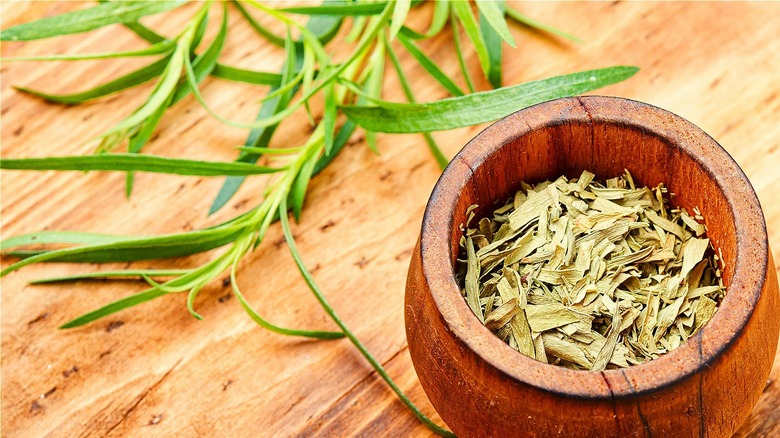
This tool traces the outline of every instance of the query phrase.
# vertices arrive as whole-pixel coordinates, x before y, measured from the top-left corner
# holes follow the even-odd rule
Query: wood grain
[[[219,282],[205,289],[195,305],[206,321],[195,321],[184,309],[184,297],[166,297],[81,329],[64,332],[55,329],[61,322],[143,287],[133,282],[30,286],[26,282],[37,277],[80,272],[98,267],[54,264],[30,267],[2,279],[2,427],[4,436],[207,435],[427,435],[346,341],[307,342],[269,334],[253,324]],[[505,57],[506,83],[616,64],[637,65],[643,70],[629,81],[598,91],[648,102],[686,117],[718,140],[746,172],[758,193],[769,229],[770,247],[780,249],[780,124],[780,30],[771,20],[780,14],[780,3],[549,3],[514,3],[529,15],[577,34],[586,44],[571,44],[513,27],[519,48]],[[358,134],[332,166],[314,179],[301,223],[293,228],[305,260],[336,309],[426,414],[434,415],[411,367],[403,327],[403,292],[407,269],[427,198],[440,173],[419,136],[379,136],[380,157],[371,154]],[[215,179],[138,174],[134,196],[126,201],[122,174],[36,173],[2,172],[2,236],[47,229],[159,234],[212,225],[256,204],[265,179],[253,178],[224,210],[209,218],[205,214],[222,181]],[[15,92],[10,85],[34,86],[49,91],[81,90],[132,69],[139,60],[77,63],[2,63],[2,156],[6,157],[84,154],[92,149],[82,142],[114,124],[142,102],[151,86],[79,107],[52,106]],[[272,227],[265,243],[242,264],[239,280],[248,299],[275,323],[310,328],[333,328],[295,272],[278,227]],[[190,96],[177,105],[163,119],[148,153],[230,161],[246,133],[211,120]],[[140,40],[122,28],[114,27],[87,34],[31,43],[2,43],[3,57],[143,48]],[[279,69],[282,52],[258,38],[233,12],[228,44],[221,60],[229,64],[265,70]],[[265,89],[208,79],[203,88],[206,99],[226,117],[250,120]],[[780,433],[780,361],[775,361],[770,383],[738,436],[774,436]],[[87,5],[79,2],[1,2],[2,27]],[[407,54],[400,55],[422,102],[447,95]],[[450,32],[420,45],[454,77],[459,69],[451,51]],[[447,154],[452,157],[481,126],[435,134]],[[304,138],[305,116],[280,127],[276,144],[297,144]],[[151,17],[144,22],[165,33],[175,31],[189,15],[184,12]],[[416,28],[423,29],[433,8],[427,5],[412,12]],[[390,73],[385,95],[391,100],[404,100],[398,83]],[[191,265],[209,259],[204,255],[163,263],[172,267]],[[469,50],[473,74],[480,76],[474,53]]]

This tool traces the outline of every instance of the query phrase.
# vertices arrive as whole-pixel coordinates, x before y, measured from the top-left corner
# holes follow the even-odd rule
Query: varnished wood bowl
[[[695,125],[664,110],[635,101],[606,97],[583,97],[555,100],[517,112],[488,127],[467,144],[442,174],[427,204],[419,242],[413,254],[407,282],[405,312],[409,350],[424,391],[447,425],[459,436],[686,437],[728,437],[743,423],[767,383],[780,331],[780,298],[764,219],[756,194],[743,172],[725,150]],[[698,206],[706,220],[709,237],[725,258],[724,279],[728,292],[712,320],[678,349],[644,364],[618,370],[577,371],[538,362],[517,352],[485,328],[468,307],[455,280],[455,265],[466,208],[478,203],[477,218],[489,213],[517,189],[521,181],[538,182],[565,174],[575,178],[584,168],[603,178],[617,176],[627,168],[638,182],[652,187],[662,182],[676,195],[671,203],[690,209]]]

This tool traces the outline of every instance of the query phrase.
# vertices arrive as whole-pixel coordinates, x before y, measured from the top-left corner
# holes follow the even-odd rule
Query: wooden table
[[[205,435],[428,435],[346,340],[311,342],[271,334],[252,323],[221,281],[206,287],[195,304],[205,321],[194,320],[185,309],[185,296],[168,296],[78,329],[60,332],[55,327],[73,317],[142,288],[137,282],[84,282],[54,286],[28,286],[34,278],[95,270],[99,267],[53,264],[28,267],[2,279],[2,422],[4,436]],[[534,17],[567,30],[587,41],[579,45],[514,27],[519,49],[506,52],[505,79],[508,85],[540,77],[617,64],[638,65],[643,70],[630,80],[598,92],[646,101],[686,117],[716,138],[745,170],[763,203],[772,248],[780,250],[780,3],[539,3],[513,5]],[[407,352],[402,311],[406,271],[428,195],[440,172],[419,136],[379,136],[380,156],[372,155],[358,134],[331,167],[314,179],[301,223],[293,228],[303,256],[336,309],[422,411],[438,419],[419,386]],[[44,229],[94,231],[133,234],[163,234],[212,225],[256,205],[265,179],[254,178],[223,211],[208,218],[207,211],[222,179],[139,174],[132,199],[124,199],[124,175],[117,173],[2,172],[2,237]],[[84,89],[130,70],[139,60],[76,63],[3,63],[2,68],[2,157],[86,154],[93,147],[83,141],[100,133],[141,104],[151,86],[78,107],[52,106],[14,91],[11,85],[29,85],[52,92]],[[299,276],[275,225],[262,245],[244,261],[238,277],[246,296],[261,313],[279,325],[313,328],[333,328]],[[202,159],[231,160],[247,132],[217,123],[190,96],[168,112],[146,152]],[[3,57],[141,48],[139,39],[121,27],[111,27],[88,34],[30,43],[3,43]],[[228,45],[221,59],[229,64],[274,71],[281,65],[281,51],[259,39],[233,10]],[[202,87],[207,99],[227,118],[250,120],[265,89],[211,79]],[[760,401],[738,435],[743,436],[777,436],[780,432],[780,359]],[[2,2],[2,27],[85,6],[78,3]],[[449,32],[421,44],[451,75],[458,76]],[[405,53],[402,58],[422,101],[446,96]],[[481,126],[436,134],[447,155],[452,156]],[[307,126],[303,116],[280,128],[275,144],[299,143]],[[184,11],[145,20],[161,32],[176,30],[189,15]],[[413,11],[415,27],[424,28],[432,9],[429,4]],[[386,97],[403,101],[395,75],[388,73]],[[208,254],[161,263],[170,267],[190,266],[208,259]],[[474,53],[469,49],[473,73],[478,74]]]

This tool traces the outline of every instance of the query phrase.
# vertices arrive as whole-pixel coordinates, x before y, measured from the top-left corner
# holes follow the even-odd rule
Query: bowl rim
[[[658,107],[630,99],[605,96],[583,96],[558,99],[538,104],[518,111],[488,126],[467,143],[451,161],[435,185],[425,209],[420,238],[420,249],[422,272],[435,305],[447,330],[482,360],[510,379],[555,394],[589,400],[642,395],[655,392],[688,378],[704,367],[709,367],[736,339],[751,317],[764,287],[768,265],[768,241],[766,225],[758,198],[746,175],[727,151],[705,132],[684,118]],[[698,163],[725,196],[735,227],[736,253],[731,280],[723,301],[712,319],[696,334],[676,349],[653,360],[626,368],[595,371],[572,370],[540,362],[515,351],[481,324],[465,302],[455,278],[450,232],[455,226],[455,209],[461,192],[484,160],[508,142],[532,131],[559,123],[563,119],[531,120],[529,114],[551,111],[566,120],[562,114],[585,114],[591,126],[595,120],[621,124],[661,138],[670,147],[675,147]],[[631,116],[639,108],[645,116]],[[601,392],[593,388],[607,388]]]

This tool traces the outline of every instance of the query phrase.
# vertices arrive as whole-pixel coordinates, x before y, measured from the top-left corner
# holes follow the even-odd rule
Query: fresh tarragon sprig
[[[128,173],[127,194],[131,193],[133,172],[142,171],[187,175],[228,177],[209,211],[213,213],[229,201],[247,175],[269,174],[270,182],[256,207],[227,221],[204,229],[162,236],[120,236],[104,234],[64,232],[43,232],[13,237],[0,242],[0,251],[21,259],[0,272],[2,276],[30,264],[50,261],[89,263],[156,259],[190,255],[226,246],[226,250],[201,266],[178,270],[136,269],[97,272],[34,281],[40,283],[96,278],[141,277],[150,287],[63,324],[62,328],[76,327],[130,307],[170,294],[187,293],[187,310],[200,319],[193,302],[201,289],[228,271],[234,293],[243,308],[258,325],[281,334],[325,339],[348,338],[417,418],[439,435],[451,434],[424,416],[398,388],[379,363],[338,317],[306,268],[295,245],[287,218],[289,210],[299,220],[310,179],[330,163],[358,126],[366,131],[366,144],[376,151],[376,132],[422,133],[429,148],[442,169],[448,162],[430,132],[489,122],[534,103],[582,93],[629,78],[638,70],[632,67],[613,67],[582,72],[501,88],[502,41],[515,45],[506,18],[574,40],[571,36],[539,23],[499,1],[477,0],[476,15],[469,2],[436,1],[429,29],[420,33],[404,25],[415,1],[349,2],[336,0],[313,6],[273,8],[256,1],[230,2],[261,37],[285,49],[285,63],[280,73],[252,71],[218,63],[228,33],[227,2],[223,2],[221,26],[211,42],[200,48],[213,1],[203,2],[178,35],[168,38],[140,24],[138,18],[175,9],[188,2],[102,2],[98,6],[15,26],[0,32],[2,41],[26,41],[88,31],[112,24],[122,24],[150,43],[148,48],[129,52],[24,58],[14,60],[73,60],[160,55],[159,59],[117,79],[79,93],[55,94],[24,88],[18,90],[58,103],[76,104],[122,91],[156,78],[156,84],[145,103],[100,136],[96,155],[87,156],[0,160],[0,168],[23,170],[123,171]],[[303,278],[340,331],[301,330],[276,326],[257,313],[245,299],[235,278],[240,261],[262,242],[271,224],[280,219],[285,239]],[[252,129],[235,162],[214,162],[152,156],[140,153],[168,108],[191,93],[219,121]],[[209,76],[271,87],[254,122],[227,121],[209,107],[198,86]],[[416,41],[438,35],[449,22],[455,32],[456,54],[468,92],[463,89],[421,50]],[[394,40],[453,97],[430,103],[418,103],[392,44]],[[303,106],[316,128],[302,145],[288,148],[269,148],[276,127]],[[482,71],[496,90],[476,92],[461,50],[460,28],[475,49]],[[349,18],[352,26],[344,41],[355,46],[345,61],[334,63],[325,47]],[[381,97],[387,58],[398,76],[408,103],[389,102]],[[287,29],[284,35],[275,34],[253,15],[259,12],[280,22]],[[315,122],[311,112],[311,98],[322,95],[322,120]],[[268,154],[278,158],[274,167],[254,164]],[[69,245],[60,249],[23,249],[32,245]],[[294,14],[311,16],[305,27],[292,18]],[[348,118],[338,127],[339,112]],[[127,152],[114,152],[126,143]]]

